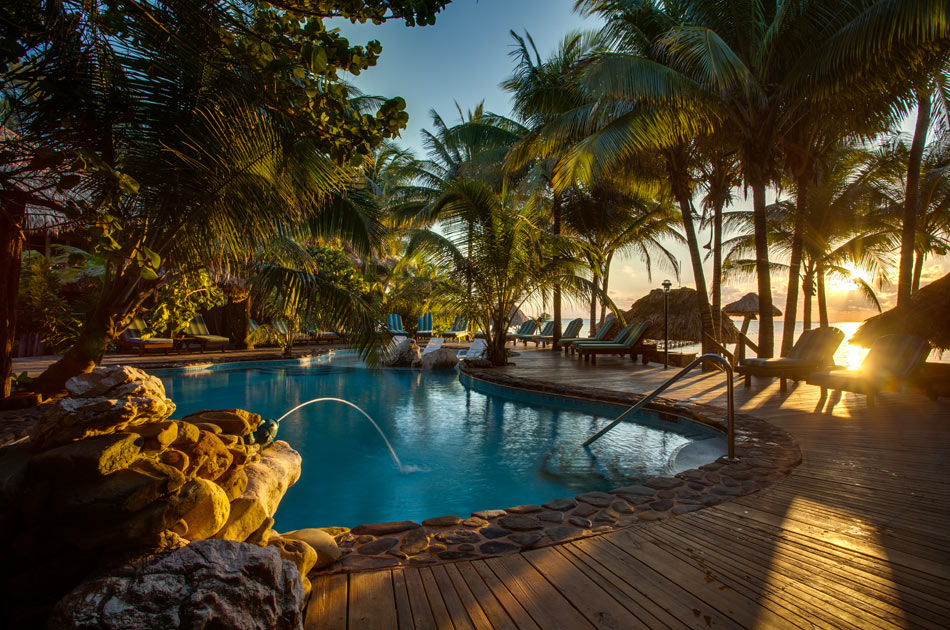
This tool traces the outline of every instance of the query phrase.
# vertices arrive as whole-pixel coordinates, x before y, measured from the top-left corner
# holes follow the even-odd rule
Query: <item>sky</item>
[[[435,26],[409,28],[395,21],[381,25],[355,24],[337,19],[328,25],[338,27],[353,44],[361,44],[373,39],[380,41],[383,48],[378,65],[350,80],[367,94],[389,97],[400,96],[406,100],[410,120],[398,143],[424,157],[420,132],[431,127],[430,110],[435,109],[449,125],[459,120],[456,103],[467,113],[483,100],[487,111],[510,116],[510,98],[499,86],[512,72],[514,65],[510,55],[514,42],[509,31],[530,32],[542,56],[547,56],[570,31],[598,28],[598,20],[584,18],[573,12],[574,0],[454,0],[439,14]],[[671,272],[655,268],[650,278],[641,260],[634,258],[616,259],[611,268],[610,297],[624,310],[668,277],[677,286],[694,286],[687,249],[671,244],[671,249],[680,261],[681,273],[678,281]],[[828,293],[829,313],[832,322],[861,321],[877,312],[849,282],[831,282]],[[754,279],[727,282],[723,288],[724,304],[756,290]],[[922,285],[950,272],[950,260],[944,258],[925,261]],[[787,277],[773,277],[773,300],[781,311],[785,306]],[[896,276],[894,271],[892,284],[877,293],[885,309],[895,304]],[[565,317],[586,316],[587,306],[565,305]],[[743,199],[740,195],[731,208],[738,210],[751,208],[751,199]],[[708,241],[709,233],[700,233],[700,244]],[[909,119],[903,126],[906,132],[913,127]],[[706,262],[706,277],[710,275],[711,261]]]

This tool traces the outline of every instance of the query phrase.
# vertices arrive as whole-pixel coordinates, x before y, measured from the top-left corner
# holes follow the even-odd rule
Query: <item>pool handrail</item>
[[[735,456],[734,415],[734,398],[733,369],[730,363],[722,356],[711,352],[700,356],[692,361],[679,372],[666,381],[651,393],[643,398],[582,444],[587,447],[618,424],[624,417],[641,409],[647,404],[689,372],[695,367],[706,361],[711,361],[718,364],[726,374],[727,392],[727,430],[728,452],[725,460],[731,462],[739,461]]]

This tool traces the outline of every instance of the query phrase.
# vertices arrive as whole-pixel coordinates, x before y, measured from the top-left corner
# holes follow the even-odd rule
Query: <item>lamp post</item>
[[[668,329],[669,295],[672,283],[667,279],[662,282],[662,286],[664,291],[664,369],[668,369],[668,359],[669,355],[668,348],[669,338]]]

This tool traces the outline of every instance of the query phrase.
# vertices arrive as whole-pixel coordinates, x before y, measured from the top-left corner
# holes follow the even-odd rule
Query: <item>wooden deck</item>
[[[789,431],[800,442],[804,462],[784,481],[765,490],[713,508],[596,537],[498,558],[421,568],[326,576],[315,579],[306,617],[306,629],[407,628],[618,628],[950,628],[950,482],[950,405],[945,399],[936,403],[914,394],[884,394],[877,408],[866,409],[863,397],[847,394],[839,399],[819,400],[817,388],[801,384],[780,397],[777,383],[756,382],[749,391],[737,384],[737,404]],[[631,391],[649,391],[673,372],[633,364],[629,360],[601,358],[596,368],[546,352],[524,352],[513,369],[519,375]],[[721,374],[696,374],[668,392],[670,397],[724,405]]]

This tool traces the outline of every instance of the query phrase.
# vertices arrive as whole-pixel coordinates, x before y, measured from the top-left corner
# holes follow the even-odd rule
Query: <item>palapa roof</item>
[[[950,273],[915,292],[910,299],[910,304],[905,308],[894,308],[866,320],[851,339],[851,343],[867,347],[881,336],[897,333],[918,335],[927,339],[935,347],[941,350],[950,349]]]
[[[760,309],[759,296],[755,293],[750,292],[738,300],[723,307],[723,312],[729,315],[740,315],[756,319]],[[777,316],[781,316],[782,312],[772,304],[773,315]]]
[[[669,337],[671,341],[700,342],[702,337],[702,325],[697,293],[694,289],[684,287],[669,291]],[[651,339],[662,339],[664,334],[664,290],[655,288],[647,295],[636,301],[624,315],[626,322],[641,321],[649,322],[650,326],[644,336]],[[720,340],[726,343],[735,343],[738,338],[738,332],[727,314],[723,313],[721,319],[721,329]]]

